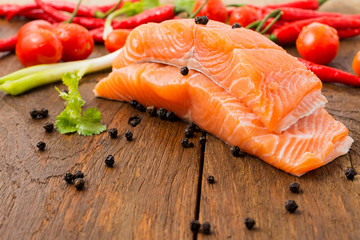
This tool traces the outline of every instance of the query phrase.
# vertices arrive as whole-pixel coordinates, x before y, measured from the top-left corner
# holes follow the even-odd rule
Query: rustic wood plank
[[[184,149],[180,144],[186,124],[180,121],[173,123],[150,117],[131,108],[128,104],[98,99],[93,96],[92,89],[97,81],[107,75],[109,71],[85,76],[80,85],[80,92],[87,102],[85,107],[98,107],[103,115],[103,121],[109,127],[117,127],[122,136],[117,139],[110,139],[107,133],[92,137],[86,137],[75,135],[62,135],[57,132],[46,133],[42,127],[43,123],[48,120],[54,121],[56,117],[65,107],[54,88],[54,84],[31,91],[23,95],[14,97],[0,93],[0,132],[0,193],[0,239],[165,239],[190,239],[192,234],[188,229],[189,223],[195,216],[195,210],[199,169],[200,147],[196,140],[194,148]],[[66,184],[63,178],[64,173],[69,170],[73,171],[80,170],[84,172],[86,183],[84,191],[77,191],[73,185]],[[1,76],[21,68],[14,54],[0,56]],[[48,107],[50,116],[45,120],[34,120],[30,118],[29,111],[33,108]],[[114,168],[107,168],[103,162],[108,153],[114,155],[116,163]],[[129,116],[139,115],[143,121],[135,128],[127,124]],[[40,140],[46,141],[47,146],[44,152],[37,151],[35,145]],[[133,142],[126,141],[123,134],[128,129],[134,132]],[[97,46],[92,56],[104,55],[107,51],[101,46]],[[12,26],[1,22],[1,31],[6,32]]]
[[[212,234],[208,236],[200,234],[198,239],[359,239],[360,231],[358,227],[360,223],[360,180],[357,176],[354,181],[347,180],[344,174],[345,169],[352,166],[359,171],[360,167],[360,109],[359,105],[360,101],[359,89],[333,84],[324,84],[323,93],[328,99],[327,110],[338,120],[342,121],[350,130],[349,134],[355,141],[350,152],[346,155],[319,169],[313,171],[300,178],[292,176],[274,168],[256,158],[249,156],[241,158],[234,158],[229,151],[229,146],[210,135],[206,146],[200,208],[200,222],[209,221],[213,226]],[[360,48],[360,37],[341,41],[340,51],[336,59],[329,65],[351,72],[351,63],[355,54]],[[349,13],[360,13],[360,7],[354,3],[357,1],[343,2],[339,1],[330,1],[322,7],[328,11],[337,11]],[[284,207],[284,202],[289,199],[293,199],[298,203],[299,207],[297,214],[288,214]],[[256,228],[250,231],[245,228],[244,221],[245,217],[253,217],[256,222]],[[289,191],[289,184],[295,181],[301,185],[302,193],[294,194]],[[207,184],[206,177],[213,174],[217,182],[213,185]],[[293,55],[297,55],[296,49],[293,47],[286,50]]]

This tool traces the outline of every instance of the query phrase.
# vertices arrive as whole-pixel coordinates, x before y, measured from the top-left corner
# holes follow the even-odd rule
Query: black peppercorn
[[[68,183],[73,183],[74,175],[69,172],[66,172],[64,176],[64,180]]]
[[[238,146],[232,146],[230,150],[233,156],[235,157],[239,157],[243,155],[243,153]]]
[[[166,114],[166,118],[167,120],[172,122],[176,121],[177,117],[176,116],[172,111],[168,111]]]
[[[195,23],[198,24],[205,25],[207,24],[209,20],[207,16],[202,16],[200,17],[196,17],[195,19]]]
[[[45,122],[43,126],[43,127],[46,131],[47,132],[52,132],[54,128],[54,126],[52,122]]]
[[[138,116],[132,116],[134,117],[130,117],[128,121],[128,122],[132,127],[136,127],[141,121],[140,117]]]
[[[43,141],[39,141],[36,145],[36,147],[40,150],[44,150],[46,146],[46,145]]]
[[[357,176],[357,172],[352,168],[347,168],[344,172],[346,177],[348,178],[346,179],[353,180],[355,176],[356,174]]]
[[[159,109],[158,109],[157,113],[159,116],[161,120],[166,120],[166,116],[167,110],[165,108],[161,108]]]
[[[117,136],[118,132],[116,128],[110,128],[108,133],[110,134],[108,135],[112,138],[117,138]]]
[[[184,138],[182,139],[181,140],[181,145],[185,148],[194,147],[194,143],[188,141],[190,140],[188,138]]]
[[[194,122],[191,122],[187,127],[187,128],[193,130],[191,131],[196,132],[200,131],[200,129]]]
[[[198,220],[194,220],[190,222],[190,227],[191,231],[196,233],[200,228],[201,225],[199,221]]]
[[[209,176],[208,175],[207,180],[209,184],[214,184],[215,182],[215,178],[213,176]]]
[[[41,108],[39,112],[40,113],[42,118],[44,118],[48,117],[48,109],[44,108]]]
[[[157,110],[155,106],[150,106],[146,108],[146,112],[152,117],[158,116],[157,115]]]
[[[84,187],[85,182],[84,179],[80,178],[76,178],[74,181],[75,186],[77,190],[82,190]]]
[[[145,112],[146,111],[146,107],[145,106],[141,104],[137,104],[136,109],[140,110],[141,112]]]
[[[202,234],[203,233],[207,235],[211,233],[211,226],[209,222],[206,222],[201,225],[202,230]]]
[[[245,221],[244,220],[246,226],[249,230],[253,228],[255,224],[255,223],[254,219],[250,218],[246,218]]]
[[[192,129],[189,129],[188,127],[184,130],[184,134],[186,138],[192,138],[194,135],[194,133]]]
[[[300,184],[299,184],[295,182],[294,182],[290,184],[289,187],[291,192],[294,193],[299,193]]]
[[[293,213],[295,212],[298,207],[298,206],[294,200],[287,200],[285,203],[285,207],[288,212]]]
[[[36,119],[38,114],[39,114],[39,111],[36,109],[31,109],[30,112],[30,116],[34,119]]]
[[[190,70],[186,67],[182,67],[180,70],[180,73],[184,76],[188,75],[189,71]]]
[[[68,94],[68,90],[66,89],[62,89],[61,91]]]
[[[205,136],[201,136],[199,139],[199,143],[202,145],[204,145],[206,142],[207,141]]]
[[[84,173],[81,171],[76,171],[73,176],[74,179],[80,178],[84,178]]]
[[[125,132],[125,137],[128,141],[132,141],[133,135],[133,133],[132,132],[128,130],[128,131]]]
[[[105,160],[105,164],[109,167],[113,167],[114,163],[114,157],[112,155],[108,155]]]
[[[232,29],[239,28],[243,27],[238,23],[234,23],[232,26]]]
[[[139,103],[135,100],[131,100],[130,103],[131,106],[136,109],[138,104]]]

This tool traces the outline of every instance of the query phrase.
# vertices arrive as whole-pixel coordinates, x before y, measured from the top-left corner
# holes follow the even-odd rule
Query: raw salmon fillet
[[[270,130],[278,133],[285,130],[301,118],[310,114],[320,107],[324,106],[327,100],[321,93],[322,84],[320,80],[300,62],[274,43],[256,32],[242,28],[233,29],[228,25],[211,20],[207,25],[194,24],[194,20],[188,20],[169,20],[159,24],[151,23],[140,26],[131,32],[123,49],[113,63],[113,68],[121,68],[135,62],[144,62],[148,61],[157,62],[194,69],[203,73],[216,82],[244,103],[264,124]]]
[[[155,63],[143,63],[141,64],[132,64],[124,68],[114,69],[112,73],[97,84],[94,90],[95,95],[113,100],[130,101],[134,99],[146,106],[154,106],[172,111],[178,116],[188,121],[194,121],[199,127],[216,136],[231,145],[238,146],[244,151],[258,157],[271,165],[297,176],[319,167],[346,153],[354,140],[347,136],[348,130],[341,122],[334,120],[322,107],[310,115],[299,120],[288,129],[280,134],[270,132],[258,118],[255,114],[250,111],[243,103],[204,75],[195,71],[190,71],[187,76],[182,76],[178,68]]]

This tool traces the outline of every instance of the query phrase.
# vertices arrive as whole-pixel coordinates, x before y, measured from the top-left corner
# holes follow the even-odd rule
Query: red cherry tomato
[[[53,26],[49,23],[45,21],[41,20],[36,20],[28,23],[21,27],[18,33],[18,38],[16,46],[16,54],[20,62],[25,66],[30,66],[40,64],[54,63],[58,62],[61,58],[62,54],[62,45],[60,41],[54,32]]]
[[[125,45],[126,40],[130,32],[130,30],[120,29],[115,29],[108,35],[105,41],[105,45],[106,49],[110,52],[113,52],[121,48]]]
[[[213,20],[221,22],[226,23],[228,17],[228,13],[226,7],[222,1],[220,0],[209,0],[196,16],[206,16],[211,20]],[[197,0],[194,5],[193,12],[194,12],[200,7],[201,7],[205,0]]]
[[[62,61],[73,61],[86,59],[92,52],[94,47],[94,43],[93,39],[87,29],[77,24],[71,23],[70,24],[66,23],[61,23],[56,26],[55,31],[58,37],[62,44],[63,48]]]
[[[258,9],[255,8],[251,6],[242,6],[244,7],[239,7],[234,10],[231,14],[229,20],[229,24],[232,25],[235,23],[237,23],[244,27],[248,26],[251,23],[260,19],[259,13]]]
[[[336,29],[324,24],[314,22],[303,28],[297,39],[296,44],[297,49],[300,55],[305,59],[313,62],[319,64],[327,64],[333,60],[337,54],[338,49],[339,45],[339,38]]]
[[[352,66],[354,73],[358,76],[360,76],[360,50],[355,56],[353,61]]]

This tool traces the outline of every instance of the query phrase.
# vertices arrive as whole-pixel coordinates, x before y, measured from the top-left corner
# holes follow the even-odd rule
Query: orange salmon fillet
[[[271,165],[294,175],[298,176],[324,165],[339,156],[347,153],[353,141],[348,135],[348,130],[341,122],[334,120],[322,107],[306,117],[302,118],[285,131],[279,134],[270,132],[258,118],[240,101],[206,76],[196,71],[190,71],[187,76],[182,76],[176,67],[153,63],[143,63],[141,64],[132,64],[124,68],[114,69],[112,73],[97,84],[94,90],[96,96],[123,101],[130,101],[134,99],[146,106],[154,106],[172,111],[178,116],[188,121],[194,121],[199,127],[216,136],[230,145],[239,146],[243,151],[258,157]]]
[[[138,27],[131,32],[124,47],[113,63],[113,67],[118,69],[136,62],[158,62],[196,70],[206,75],[240,100],[259,118],[270,131],[278,133],[287,129],[299,119],[312,113],[317,109],[325,105],[328,100],[321,94],[322,82],[300,62],[280,47],[260,34],[243,28],[232,29],[229,25],[214,21],[210,21],[206,26],[195,24],[192,19],[184,20],[167,20],[159,24],[153,23],[146,24]]]

